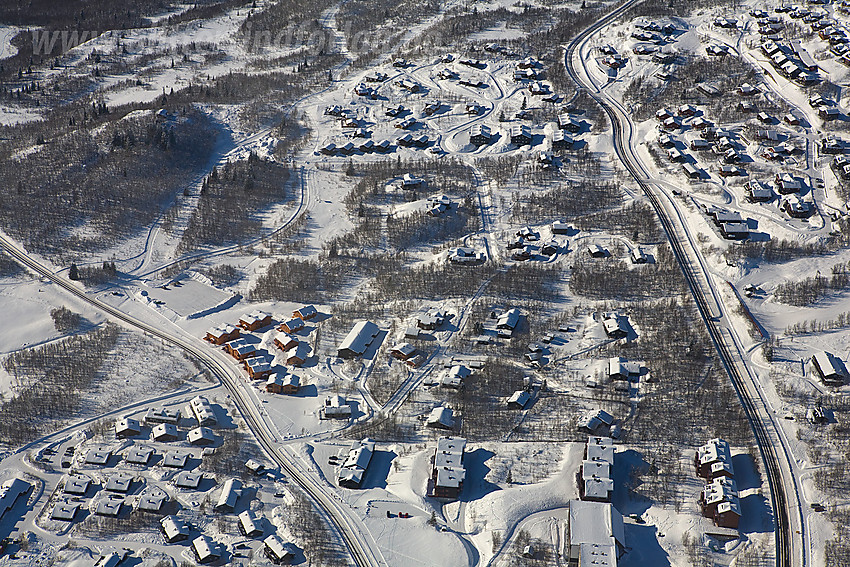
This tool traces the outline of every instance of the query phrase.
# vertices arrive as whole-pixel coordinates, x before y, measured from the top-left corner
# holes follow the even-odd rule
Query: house
[[[530,246],[523,246],[518,249],[513,251],[511,258],[518,261],[522,261],[529,260],[532,256],[532,250]]]
[[[792,193],[796,193],[800,191],[802,187],[801,181],[793,177],[788,173],[777,173],[774,180],[774,184],[778,192],[783,195]]]
[[[201,426],[189,431],[187,435],[187,439],[191,445],[205,446],[213,444],[216,440],[216,437],[211,429],[207,427]]]
[[[511,308],[500,315],[497,320],[496,327],[498,329],[506,329],[515,330],[518,324],[521,314],[518,308]]]
[[[696,151],[702,151],[710,149],[710,144],[708,141],[701,138],[696,138],[691,140],[690,140],[688,145],[691,150]]]
[[[443,406],[439,406],[432,409],[432,410],[426,419],[426,427],[433,428],[450,430],[454,428],[453,411],[449,408]]]
[[[701,477],[707,479],[711,478],[712,466],[717,463],[728,463],[731,467],[731,453],[729,445],[725,440],[718,438],[714,438],[698,448],[694,457],[694,463],[696,474]]]
[[[190,401],[189,407],[196,420],[198,425],[211,426],[217,425],[217,419],[211,405],[205,397],[197,396]]]
[[[579,494],[580,500],[603,502],[610,502],[614,487],[614,482],[611,475],[612,464],[605,461],[599,461],[583,460],[578,477]]]
[[[123,498],[107,498],[99,501],[94,508],[94,514],[98,516],[111,517],[115,518],[119,516],[122,508]]]
[[[540,250],[542,254],[547,256],[551,256],[557,253],[560,248],[560,245],[558,241],[554,239],[550,239],[542,244]]]
[[[453,365],[446,374],[441,377],[440,384],[441,387],[456,389],[460,389],[463,384],[463,380],[471,374],[471,370],[463,365]]]
[[[512,144],[519,146],[530,145],[532,138],[529,127],[523,124],[521,125],[515,125],[510,128],[510,139]]]
[[[790,113],[788,113],[783,117],[783,121],[792,126],[799,126],[800,124],[800,119],[798,118],[794,115]]]
[[[338,486],[348,488],[359,488],[361,485],[375,449],[375,442],[368,438],[362,440],[353,442],[345,459],[340,466],[338,473]]]
[[[289,352],[285,362],[286,365],[300,367],[305,363],[310,353],[310,347],[308,343],[304,342],[299,342],[294,349]]]
[[[304,328],[304,320],[300,318],[295,318],[282,323],[278,326],[278,330],[285,333],[290,334],[295,333],[299,331]]]
[[[567,131],[571,133],[579,133],[582,127],[581,123],[577,121],[571,116],[567,113],[562,113],[558,115],[558,123],[559,129]]]
[[[257,356],[259,357],[250,358],[244,361],[248,375],[253,380],[266,380],[271,374],[273,372],[271,363],[262,356]]]
[[[241,317],[238,324],[244,329],[250,331],[255,331],[265,327],[271,325],[272,321],[272,316],[264,311],[256,310]]]
[[[249,343],[244,338],[240,338],[227,343],[224,346],[225,351],[235,359],[238,361],[243,361],[255,355],[256,349],[254,345]]]
[[[296,347],[299,341],[287,333],[280,330],[275,336],[273,341],[275,345],[281,350],[285,352],[292,348]]]
[[[753,96],[759,93],[760,91],[758,88],[753,86],[748,83],[744,83],[736,88],[736,93],[741,96]]]
[[[266,392],[273,393],[294,394],[298,392],[300,380],[298,376],[293,374],[287,374],[275,373],[270,375],[266,383]]]
[[[53,520],[69,522],[73,520],[80,506],[79,504],[66,501],[58,501],[54,506],[51,512],[51,519]]]
[[[531,94],[537,96],[549,94],[550,90],[548,85],[539,81],[535,81],[528,86],[528,89]]]
[[[467,247],[456,247],[448,250],[447,255],[448,262],[459,264],[466,264],[479,263],[484,261],[485,257],[483,252],[477,251],[473,248]]]
[[[128,449],[124,456],[124,461],[130,464],[147,465],[154,453],[154,449],[151,447],[143,445],[133,446]]]
[[[16,476],[4,482],[0,487],[0,519],[2,519],[5,515],[14,505],[21,496],[29,493],[34,486],[30,483]]]
[[[184,469],[189,459],[189,454],[181,451],[168,451],[163,456],[161,464],[163,467],[175,469]]]
[[[213,327],[207,331],[204,339],[216,345],[221,345],[236,339],[240,337],[240,330],[238,327],[231,325],[220,325],[222,326]]]
[[[465,470],[463,462],[466,440],[458,437],[442,437],[437,440],[437,444],[432,462],[431,476],[427,486],[427,495],[436,498],[457,499],[462,489],[465,478]]]
[[[267,537],[263,542],[263,549],[265,556],[275,564],[290,563],[295,559],[296,548],[293,544],[284,542],[278,535],[274,534]]]
[[[432,310],[417,318],[417,327],[424,330],[435,330],[442,326],[445,320],[445,314],[439,310]]]
[[[803,201],[797,194],[792,194],[781,201],[780,209],[793,218],[807,218],[814,213],[814,203],[810,201]]]
[[[168,494],[164,491],[158,488],[147,488],[140,496],[137,504],[136,509],[140,511],[155,513],[161,513],[163,507],[169,500]]]
[[[327,155],[334,155],[337,151],[337,146],[333,142],[329,142],[323,146],[319,149],[320,153]]]
[[[743,113],[753,113],[757,112],[757,108],[755,104],[749,101],[739,101],[736,106],[736,111]]]
[[[180,471],[173,479],[175,486],[182,489],[186,489],[197,490],[203,477],[202,473],[189,471]]]
[[[254,538],[262,535],[263,533],[262,523],[258,521],[254,514],[249,510],[245,510],[238,515],[238,525],[240,533],[244,536],[250,538]]]
[[[381,153],[385,153],[391,150],[391,144],[389,140],[385,139],[375,143],[374,147],[374,151],[380,152]]]
[[[731,165],[722,165],[718,170],[719,175],[722,177],[729,177],[743,175],[741,169],[735,166]],[[734,149],[729,151],[734,152]]]
[[[700,496],[700,503],[703,515],[713,519],[717,526],[737,529],[741,513],[738,491],[735,481],[721,476],[705,486]]]
[[[665,119],[662,123],[662,127],[666,130],[676,130],[681,128],[681,121],[676,117],[672,117]]]
[[[691,127],[697,130],[702,130],[711,126],[713,126],[711,122],[705,118],[701,116],[694,118],[691,122]]]
[[[574,144],[574,139],[560,130],[556,130],[552,133],[551,140],[551,147],[553,151],[571,150]]]
[[[631,250],[630,255],[631,260],[633,264],[644,264],[648,262],[648,258],[647,256],[641,247],[636,247]]]
[[[190,532],[188,527],[185,522],[173,515],[170,515],[163,518],[160,522],[160,529],[166,542],[169,543],[174,543],[188,539]]]
[[[611,503],[576,500],[569,502],[569,518],[566,551],[567,559],[571,564],[586,565],[613,566],[625,550],[624,524],[622,516]]]
[[[249,471],[255,476],[259,476],[266,470],[263,464],[253,459],[248,459],[245,463],[245,468]]]
[[[404,338],[413,340],[420,338],[420,329],[415,326],[410,326],[405,329]]]
[[[104,487],[105,490],[110,492],[125,493],[129,492],[132,483],[133,477],[131,474],[119,472],[109,476]]]
[[[115,431],[116,437],[121,438],[133,437],[140,434],[141,428],[139,421],[131,418],[125,418],[115,421]]]
[[[508,399],[506,403],[509,408],[514,409],[525,409],[525,407],[528,403],[530,401],[531,395],[528,391],[524,390],[515,391]]]
[[[552,223],[551,229],[554,234],[568,234],[572,231],[572,227],[568,224],[562,221],[556,221]]]
[[[841,115],[841,111],[833,106],[822,106],[818,108],[818,116],[824,120],[828,121],[838,119]]]
[[[640,363],[632,361],[628,361],[622,357],[609,357],[608,366],[608,370],[609,378],[613,380],[628,380],[632,377],[641,375],[641,367]]]
[[[371,152],[374,150],[375,144],[373,140],[369,139],[363,142],[359,147],[360,151],[367,153]]]
[[[408,360],[416,354],[416,348],[408,343],[401,343],[391,348],[390,355],[395,358],[401,360]]]
[[[348,419],[351,417],[352,409],[344,397],[337,395],[333,395],[326,399],[320,413],[320,419]]]
[[[840,386],[847,382],[847,371],[842,361],[830,353],[825,351],[814,353],[809,361],[809,369],[812,376],[818,378],[825,384],[831,386]]]
[[[470,143],[476,146],[482,146],[490,143],[492,137],[489,127],[479,124],[474,124],[470,130],[469,135]]]
[[[745,185],[746,197],[749,202],[768,202],[772,200],[774,195],[769,186],[757,180],[751,180]]]
[[[159,442],[172,442],[177,440],[179,436],[179,432],[175,425],[169,424],[159,424],[152,429],[152,440]]]
[[[700,170],[691,163],[683,163],[682,168],[687,177],[691,179],[697,179],[701,178],[702,174]]]
[[[231,478],[224,483],[215,506],[215,511],[222,513],[232,512],[236,505],[238,499],[241,495],[242,489],[242,484],[239,479]]]
[[[697,108],[692,105],[688,104],[683,104],[677,108],[677,115],[681,117],[690,117],[694,116],[697,112]]]
[[[405,173],[402,177],[401,184],[401,188],[405,190],[419,190],[424,189],[426,185],[426,181],[421,178],[413,176],[409,173]]]
[[[222,552],[219,545],[213,541],[206,535],[201,535],[194,539],[191,544],[191,549],[197,562],[203,564],[210,563],[220,560]]]
[[[316,317],[318,313],[317,309],[312,305],[306,305],[296,310],[292,313],[292,317],[300,319],[304,321],[310,320]]]
[[[361,321],[356,323],[338,348],[338,357],[346,359],[356,358],[363,355],[380,332],[378,326],[369,321]]]
[[[179,422],[180,416],[180,411],[164,408],[158,410],[151,408],[146,413],[144,420],[147,425],[156,424],[170,424],[175,425]]]

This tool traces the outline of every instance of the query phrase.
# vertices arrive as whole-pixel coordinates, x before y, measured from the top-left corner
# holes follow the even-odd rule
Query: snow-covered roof
[[[232,510],[235,506],[238,499],[241,493],[242,485],[241,480],[232,478],[226,481],[221,491],[216,505],[216,509],[223,509]]]
[[[430,427],[438,427],[450,429],[454,427],[453,413],[451,409],[443,406],[439,406],[432,409],[426,421],[426,425]]]
[[[596,544],[604,546],[625,545],[623,517],[610,503],[579,501],[570,501],[569,542],[571,546],[586,544]]]
[[[363,354],[380,331],[379,327],[375,324],[369,321],[359,321],[354,326],[340,345],[337,351],[349,351],[359,355]]]

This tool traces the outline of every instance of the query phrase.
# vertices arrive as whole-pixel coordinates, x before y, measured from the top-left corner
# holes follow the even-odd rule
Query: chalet
[[[119,516],[122,508],[123,500],[122,498],[108,498],[98,501],[94,508],[94,514],[98,516],[111,517],[115,518]]]
[[[395,81],[395,85],[411,93],[415,93],[419,92],[420,88],[419,84],[409,79],[404,78],[399,80]]]
[[[306,362],[310,352],[310,348],[307,342],[299,342],[294,349],[288,352],[285,362],[286,365],[300,367]]]
[[[248,459],[245,463],[245,468],[255,476],[261,476],[265,470],[265,466],[261,463],[253,459]]]
[[[510,134],[511,143],[517,146],[530,145],[532,138],[529,128],[525,125],[516,125],[511,127]]]
[[[334,155],[337,153],[338,149],[335,143],[330,142],[322,146],[319,150],[321,154],[328,155]]]
[[[253,380],[265,380],[273,371],[271,363],[263,356],[258,356],[245,360],[244,363],[249,377]]]
[[[197,562],[202,564],[211,563],[217,561],[221,558],[222,553],[220,545],[211,540],[207,535],[201,535],[193,540],[192,539],[191,548],[192,552]]]
[[[238,327],[231,325],[221,325],[223,326],[214,327],[208,330],[204,338],[206,340],[216,345],[221,345],[236,339],[240,337],[240,330]]]
[[[563,113],[558,115],[558,127],[562,130],[572,133],[577,133],[581,131],[582,127],[581,123],[577,121],[571,116],[567,113]]]
[[[641,247],[636,247],[631,250],[630,255],[631,262],[634,264],[645,264],[649,261],[647,256]]]
[[[406,59],[402,58],[398,58],[393,61],[392,66],[396,68],[405,68],[409,66],[410,64]]]
[[[362,484],[363,478],[369,465],[375,449],[375,442],[368,438],[362,440],[353,442],[345,459],[340,466],[338,473],[338,486],[348,488],[359,488]]]
[[[256,349],[254,345],[247,342],[245,338],[240,338],[233,341],[226,343],[224,347],[225,351],[231,356],[238,361],[243,361],[256,355]]]
[[[402,147],[412,147],[414,144],[414,140],[413,136],[409,133],[407,133],[400,137],[396,140],[397,144]]]
[[[465,110],[466,114],[471,115],[478,115],[482,111],[483,107],[476,103],[470,103],[466,105]]]
[[[611,357],[608,362],[608,374],[610,379],[615,380],[629,380],[630,378],[639,376],[641,371],[641,367],[640,363],[628,361],[622,357]]]
[[[115,422],[115,431],[116,437],[121,438],[133,437],[140,434],[141,430],[141,426],[138,420],[130,418],[123,418]]]
[[[749,237],[749,228],[747,223],[743,222],[731,222],[729,223],[722,223],[720,226],[721,235],[725,238],[731,240],[742,240]]]
[[[439,406],[432,409],[432,410],[426,419],[426,427],[440,429],[450,430],[454,428],[453,410],[444,406]]]
[[[172,442],[177,440],[179,436],[179,432],[176,426],[171,424],[157,424],[152,430],[152,440],[159,442]]]
[[[519,322],[521,314],[518,308],[512,308],[501,314],[497,320],[496,329],[504,329],[515,330]]]
[[[410,175],[409,173],[405,173],[402,177],[401,181],[401,185],[402,189],[407,190],[419,190],[423,189],[427,186],[427,182],[423,179],[415,176]]]
[[[458,78],[458,74],[450,69],[445,68],[437,72],[437,77],[442,80],[450,80]]]
[[[468,66],[473,68],[482,69],[486,67],[485,63],[479,60],[475,59],[462,59],[457,62],[462,65]]]
[[[841,112],[836,108],[832,106],[822,106],[818,108],[818,115],[821,119],[829,121],[830,120],[835,120],[841,116]]]
[[[587,246],[587,251],[589,255],[593,258],[605,258],[608,254],[607,250],[600,246],[599,244],[594,243]]]
[[[408,343],[401,343],[391,348],[390,355],[395,358],[401,360],[406,360],[412,357],[416,354],[416,348]]]
[[[443,375],[440,380],[440,386],[445,388],[460,389],[463,385],[463,380],[471,374],[471,370],[463,365],[453,365],[446,374]]]
[[[426,330],[435,330],[442,326],[445,321],[446,316],[441,310],[432,310],[417,318],[417,327]]]
[[[825,154],[839,154],[844,153],[847,147],[846,143],[842,140],[829,136],[819,141],[820,151]]]
[[[171,515],[163,518],[160,522],[160,529],[164,538],[167,543],[174,543],[188,539],[190,531],[185,522],[184,522],[176,516]]]
[[[759,121],[763,123],[770,123],[774,120],[773,119],[770,115],[763,111],[759,111],[756,116]]]
[[[660,49],[653,52],[651,57],[654,62],[659,64],[666,65],[672,63],[676,60],[677,54],[673,52],[662,50]]]
[[[515,409],[524,409],[530,400],[531,395],[528,391],[524,390],[515,391],[507,400],[506,404],[508,408]]]
[[[722,28],[726,28],[733,29],[738,27],[738,20],[734,18],[718,17],[714,19],[713,24],[718,27]]]
[[[705,118],[701,116],[694,118],[691,122],[691,127],[697,130],[702,130],[713,125],[711,122]]]
[[[406,112],[406,108],[402,105],[397,105],[399,106],[392,107],[385,110],[385,115],[391,117],[397,117],[401,115]]]
[[[299,331],[304,328],[304,320],[300,318],[294,318],[290,320],[282,323],[278,326],[278,330],[290,334],[295,333]]]
[[[737,528],[740,517],[740,504],[736,482],[730,478],[720,477],[706,485],[700,495],[700,503],[703,515],[713,519],[716,525],[724,527]]]
[[[468,247],[458,247],[447,250],[447,258],[451,263],[466,264],[477,263],[482,262],[485,258],[484,253]]]
[[[374,151],[375,147],[375,144],[373,140],[369,139],[364,141],[359,147],[360,151],[367,153]]]
[[[188,461],[189,454],[181,451],[169,451],[164,454],[161,464],[163,467],[175,469],[184,469]]]
[[[672,147],[667,150],[668,157],[671,161],[676,162],[685,162],[687,159],[687,157],[682,151],[675,147]]]
[[[326,399],[323,406],[320,411],[320,419],[348,419],[351,417],[352,409],[344,397],[337,395],[333,395]]]
[[[175,486],[182,489],[189,489],[196,490],[199,486],[203,476],[201,473],[189,471],[180,471],[173,479]]]
[[[697,112],[697,108],[689,104],[684,104],[679,106],[677,110],[677,115],[681,117],[690,117],[694,116]]]
[[[124,461],[130,464],[147,465],[154,453],[154,448],[143,445],[131,446],[124,455]]]
[[[432,463],[431,475],[427,488],[427,495],[434,498],[457,499],[462,489],[465,478],[464,455],[466,440],[462,438],[452,437],[442,437],[438,439]]]
[[[792,193],[797,193],[801,190],[802,186],[800,181],[792,176],[788,173],[777,173],[774,180],[774,184],[778,192],[784,195]]]
[[[665,108],[663,108],[655,112],[655,117],[658,121],[663,122],[668,119],[674,117],[674,114]]]
[[[482,146],[490,143],[492,136],[489,127],[477,124],[471,128],[469,135],[470,143],[476,146]]]
[[[250,510],[245,510],[238,515],[238,527],[241,534],[246,537],[251,538],[255,538],[263,534],[262,524]]]
[[[516,82],[530,81],[537,80],[539,77],[537,72],[533,69],[515,69],[513,72],[513,80]]]
[[[708,141],[701,138],[695,138],[690,140],[688,146],[691,150],[696,151],[702,151],[710,149],[710,144]]]
[[[213,426],[217,425],[217,419],[210,403],[205,397],[197,396],[190,401],[189,407],[198,424],[198,425]]]
[[[750,202],[768,202],[772,200],[774,195],[769,186],[757,180],[751,180],[745,185],[746,199]]]
[[[777,142],[780,138],[780,134],[774,130],[757,130],[756,135],[757,139],[770,141]]]
[[[548,85],[539,81],[535,81],[528,86],[528,89],[531,94],[536,96],[540,96],[549,94],[550,90]]]
[[[741,96],[753,96],[759,93],[760,91],[758,88],[753,86],[748,83],[744,83],[736,88],[736,93]]]
[[[275,564],[290,564],[295,558],[296,547],[293,544],[284,542],[278,535],[274,534],[267,537],[263,542],[263,551],[266,557]]]
[[[119,472],[108,476],[105,486],[103,487],[106,491],[126,494],[130,489],[133,479],[133,475],[126,473]]]
[[[389,78],[388,74],[381,72],[376,72],[373,74],[367,75],[364,79],[368,82],[384,82]]]
[[[701,82],[696,85],[697,90],[707,96],[718,96],[723,92],[716,84],[712,83],[705,82]]]
[[[736,111],[743,113],[757,113],[757,108],[755,104],[749,101],[739,101],[736,106]]]
[[[718,174],[722,177],[732,177],[742,175],[741,169],[735,166],[731,165],[722,165],[718,170]]]
[[[359,96],[367,97],[373,99],[377,98],[377,94],[376,90],[369,86],[364,83],[358,83],[354,88],[354,93]]]
[[[374,323],[368,321],[357,322],[338,348],[338,356],[341,358],[355,358],[363,355],[381,331]]]
[[[338,148],[338,151],[344,155],[352,155],[356,151],[356,147],[350,142],[348,142],[342,146]],[[268,322],[271,324],[271,321]]]
[[[715,225],[719,227],[722,223],[737,222],[742,222],[742,218],[739,212],[729,211],[714,206],[706,209],[706,213],[711,218]]]
[[[69,522],[73,520],[80,506],[79,504],[67,501],[57,501],[52,510],[50,518],[53,520]]]
[[[290,395],[296,394],[298,392],[300,385],[300,378],[296,375],[291,373],[283,375],[277,373],[269,376],[266,386],[266,392],[280,393]]]
[[[666,119],[662,123],[662,127],[666,130],[675,130],[680,129],[682,125],[680,120],[676,117],[671,117]]]
[[[404,338],[407,339],[416,339],[420,338],[420,329],[415,326],[410,326],[405,329]]]
[[[285,352],[297,346],[298,340],[293,337],[285,332],[279,331],[275,336],[273,341],[275,345],[281,350]]]
[[[628,336],[628,324],[623,321],[624,317],[614,313],[604,314],[602,324],[607,336],[610,338],[623,338]]]
[[[556,130],[552,133],[551,142],[551,148],[556,151],[572,149],[574,142],[572,138],[560,130]]]
[[[158,410],[151,408],[146,413],[144,420],[147,425],[165,423],[175,425],[179,422],[180,416],[180,411],[164,408]]]
[[[808,366],[812,376],[819,379],[825,384],[831,386],[840,386],[847,382],[847,371],[842,361],[827,351],[822,351],[814,354],[810,359]]]
[[[140,496],[136,505],[136,509],[140,511],[155,513],[160,513],[163,507],[169,500],[168,494],[164,491],[158,488],[147,488]]]
[[[231,478],[224,483],[215,506],[215,511],[220,512],[232,512],[236,505],[238,499],[241,495],[242,491],[242,483],[239,479]]]
[[[553,234],[564,234],[568,235],[572,230],[571,225],[562,221],[556,221],[552,223],[551,228]]]
[[[672,148],[676,146],[676,138],[669,134],[661,134],[658,139],[658,144],[661,148],[668,149]]]
[[[547,256],[551,256],[557,253],[560,248],[560,245],[558,241],[554,239],[550,239],[542,244],[540,250],[542,254]]]
[[[202,446],[215,444],[216,438],[212,430],[207,427],[202,426],[191,430],[187,433],[187,439],[190,444]]]
[[[698,448],[694,457],[694,463],[696,474],[701,477],[708,479],[712,478],[712,468],[715,463],[728,463],[731,467],[731,454],[729,445],[725,440],[718,438],[713,438],[707,443]]]
[[[698,179],[702,177],[701,171],[691,163],[683,163],[682,166],[684,172],[688,178],[693,179]]]
[[[265,312],[257,310],[241,317],[239,321],[239,326],[248,331],[255,331],[265,327],[271,325],[272,321],[272,316]]]
[[[724,45],[717,44],[713,44],[706,47],[706,53],[710,56],[715,56],[720,57],[728,55],[729,51],[728,46]]]

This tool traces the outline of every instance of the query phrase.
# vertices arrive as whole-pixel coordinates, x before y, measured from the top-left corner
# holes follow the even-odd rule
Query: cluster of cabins
[[[761,44],[761,50],[778,73],[802,86],[809,86],[817,83],[821,80],[817,73],[818,65],[798,42],[793,42],[792,47],[785,46],[772,40],[767,40]]]
[[[427,495],[433,497],[454,500],[458,498],[465,479],[464,454],[467,440],[457,437],[440,437],[437,441],[435,452],[431,464],[431,473],[427,486]]]
[[[577,478],[580,498],[584,500],[610,503],[614,488],[613,474],[614,452],[612,438],[591,436],[588,440],[585,448],[584,457]]]
[[[394,358],[402,361],[407,365],[413,368],[420,366],[425,360],[424,355],[420,354],[414,346],[407,342],[403,342],[393,346],[390,350],[390,355]]]
[[[349,488],[359,488],[362,484],[364,477],[372,458],[375,448],[375,442],[368,438],[362,440],[353,442],[345,458],[339,466],[337,478],[339,486]]]
[[[741,515],[741,507],[732,464],[730,448],[727,442],[718,438],[714,438],[697,450],[694,459],[694,463],[696,474],[707,482],[700,494],[700,505],[703,516],[711,518],[718,527],[737,529]]]
[[[716,227],[724,238],[732,240],[743,240],[749,237],[749,227],[747,223],[738,212],[731,212],[715,206],[706,206],[706,213]]]
[[[266,351],[258,350],[256,346],[240,335],[241,330],[256,331],[272,325],[273,321],[271,314],[261,311],[255,311],[240,318],[238,326],[226,325],[215,327],[206,332],[205,340],[215,345],[222,345],[225,351],[236,360],[241,362],[252,380],[265,380],[265,388],[267,392],[293,394],[297,392],[300,385],[298,376],[281,371],[276,373]],[[307,343],[296,338],[295,334],[305,329],[305,321],[310,321],[319,314],[313,305],[306,305],[294,311],[291,318],[279,324],[278,331],[273,340],[274,345],[285,354],[285,363],[290,366],[302,366],[309,356],[310,347]]]

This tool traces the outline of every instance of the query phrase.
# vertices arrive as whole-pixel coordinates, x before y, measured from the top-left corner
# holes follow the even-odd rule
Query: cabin
[[[424,330],[435,330],[442,326],[445,321],[446,316],[441,310],[432,310],[417,318],[417,327]]]
[[[602,324],[607,336],[610,338],[624,338],[628,336],[628,326],[622,321],[622,317],[616,314],[606,314],[603,318]]]
[[[179,488],[197,490],[203,477],[202,473],[189,471],[180,471],[173,479],[174,485]]]
[[[802,186],[801,182],[797,179],[793,177],[788,173],[777,173],[774,180],[774,184],[778,192],[783,195],[793,193],[797,193],[801,190]]]
[[[345,398],[339,395],[334,395],[327,397],[320,411],[320,419],[350,419],[352,412],[352,408],[347,402]]]
[[[571,116],[567,113],[562,113],[558,115],[558,123],[559,129],[575,134],[581,131],[582,127],[581,123],[577,121]]]
[[[244,361],[245,366],[249,377],[253,380],[265,380],[273,371],[271,363],[262,356],[257,356],[259,357],[250,358]]]
[[[649,261],[647,256],[641,247],[636,247],[631,250],[630,255],[631,262],[634,264],[645,264]]]
[[[232,512],[236,505],[237,500],[241,496],[242,488],[242,483],[239,479],[231,478],[224,483],[215,506],[215,511],[222,513]]]
[[[459,264],[470,264],[483,262],[485,258],[484,253],[469,247],[456,247],[448,250],[447,255],[448,262]]]
[[[115,498],[102,499],[95,505],[94,514],[98,516],[118,518],[122,509],[123,499]]]
[[[454,427],[453,411],[449,408],[443,406],[439,406],[432,409],[432,410],[426,419],[426,427],[440,429],[452,430]]]
[[[240,338],[233,341],[226,343],[224,347],[225,351],[231,356],[238,361],[243,361],[254,356],[256,353],[256,349],[254,345],[249,343],[244,338]]]
[[[401,360],[408,360],[416,354],[416,348],[410,344],[405,342],[406,343],[401,343],[395,346],[390,349],[390,355],[394,358]]]
[[[305,342],[299,342],[296,347],[288,352],[285,362],[286,365],[300,367],[306,362],[310,352],[310,346]]]
[[[574,139],[560,130],[556,130],[552,133],[551,140],[551,149],[557,151],[573,149]]]
[[[174,543],[188,539],[190,531],[185,522],[173,515],[170,515],[163,518],[160,522],[160,530],[164,538],[167,543]]]
[[[109,476],[104,487],[106,491],[126,494],[130,489],[133,479],[133,475],[126,473],[119,472]]]
[[[401,188],[405,190],[409,190],[413,191],[425,189],[427,183],[424,179],[410,175],[409,173],[405,173],[402,177],[401,184]]]
[[[130,418],[124,418],[116,421],[115,424],[115,434],[117,438],[124,438],[133,437],[139,435],[141,431],[141,426],[138,420]]]
[[[688,145],[691,150],[696,151],[704,151],[710,149],[710,144],[708,141],[701,138],[697,138],[690,140]]]
[[[158,424],[152,429],[152,433],[151,435],[153,440],[159,442],[172,442],[177,440],[179,436],[179,432],[176,426],[171,424]]]
[[[250,510],[245,510],[238,515],[238,527],[240,532],[244,537],[253,538],[260,537],[263,533],[262,524]]]
[[[312,305],[306,305],[292,312],[292,318],[297,318],[306,321],[311,320],[317,316],[318,312],[316,308]]]
[[[696,475],[707,479],[711,478],[712,470],[712,466],[717,463],[727,463],[731,465],[731,453],[729,445],[725,440],[718,438],[712,438],[705,444],[699,447],[696,452],[694,458],[694,464]]]
[[[158,488],[151,488],[149,487],[141,494],[135,508],[140,511],[154,513],[161,513],[163,506],[168,503],[169,499],[168,494],[164,491]]]
[[[300,318],[295,318],[282,323],[278,326],[278,330],[282,332],[290,334],[298,332],[304,328],[304,320]]]
[[[446,374],[443,375],[440,380],[440,386],[445,388],[460,389],[463,385],[463,380],[472,373],[470,369],[462,365],[453,365]]]
[[[20,497],[29,493],[32,489],[33,485],[19,477],[13,477],[0,485],[0,519],[2,519],[13,506]]]
[[[169,451],[164,454],[161,464],[163,467],[175,469],[184,469],[189,459],[189,454],[181,451]]]
[[[361,321],[356,323],[338,348],[338,357],[345,359],[355,358],[363,355],[380,332],[380,327],[369,321]]]
[[[279,331],[275,336],[273,342],[280,350],[285,352],[297,346],[299,341],[290,335],[283,331]]]
[[[743,240],[749,238],[749,228],[747,223],[743,222],[729,222],[720,224],[720,232],[723,237],[730,240]]]
[[[847,382],[847,371],[842,361],[829,352],[821,351],[813,355],[809,360],[809,371],[812,376],[822,381],[825,385],[832,386],[840,386]]]
[[[274,534],[267,537],[263,542],[263,551],[265,556],[276,565],[281,564],[290,564],[295,558],[296,547],[293,544],[284,542],[278,535]]]
[[[605,258],[608,254],[606,250],[598,244],[594,243],[587,246],[587,251],[589,255],[593,258]]]
[[[154,453],[154,448],[143,445],[129,447],[124,456],[124,461],[129,464],[144,465],[148,464]]]
[[[219,545],[213,541],[206,535],[201,535],[193,540],[192,539],[191,548],[192,552],[197,562],[203,564],[211,563],[217,561],[221,558],[222,553]]]
[[[211,429],[207,427],[203,426],[190,430],[187,435],[187,439],[190,444],[200,446],[205,446],[213,444],[216,442],[216,437]]]
[[[207,341],[215,345],[221,345],[236,339],[240,337],[240,330],[238,327],[231,325],[223,325],[221,326],[213,327],[208,330],[204,338]]]
[[[345,459],[340,466],[338,473],[338,486],[348,488],[360,488],[375,449],[375,442],[368,438],[362,440],[353,442]]]
[[[179,422],[180,416],[180,411],[167,408],[162,408],[158,410],[151,407],[146,413],[144,420],[147,425],[158,424],[165,423],[175,425]]]
[[[745,185],[746,197],[747,201],[755,203],[760,202],[768,202],[772,200],[774,195],[769,186],[757,180],[751,180]]]
[[[217,419],[210,403],[205,397],[197,396],[190,401],[189,407],[196,420],[198,425],[213,426],[217,425]]]
[[[510,409],[524,409],[530,400],[532,395],[527,391],[523,390],[516,391],[507,399],[506,404]]]
[[[807,218],[814,213],[814,202],[801,200],[799,196],[795,194],[793,194],[783,199],[780,205],[780,209],[793,218]]]
[[[615,380],[630,380],[630,378],[639,376],[641,372],[641,366],[639,362],[628,361],[622,357],[609,357],[608,366],[608,374],[610,379]]]
[[[263,328],[272,324],[272,315],[259,310],[254,311],[241,317],[238,324],[244,329],[250,331],[254,331]]]
[[[68,522],[73,521],[80,506],[80,504],[66,501],[58,501],[52,509],[50,518],[53,520]]]

